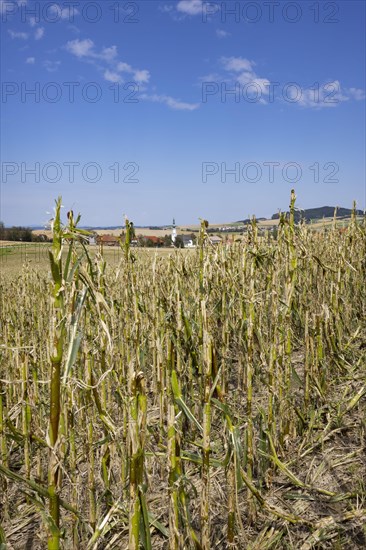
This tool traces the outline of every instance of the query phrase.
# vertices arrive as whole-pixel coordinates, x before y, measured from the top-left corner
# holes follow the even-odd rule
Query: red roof
[[[145,236],[147,237],[143,237],[148,240],[149,240],[154,243],[159,244],[163,241],[158,237],[154,236]]]
[[[116,245],[119,241],[119,238],[112,235],[100,235],[102,236],[98,236],[98,241],[101,243],[116,243]]]

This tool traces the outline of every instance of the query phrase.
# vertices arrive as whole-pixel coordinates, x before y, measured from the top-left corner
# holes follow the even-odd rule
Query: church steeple
[[[173,244],[175,244],[176,239],[177,235],[175,220],[173,217],[173,225],[171,239]]]

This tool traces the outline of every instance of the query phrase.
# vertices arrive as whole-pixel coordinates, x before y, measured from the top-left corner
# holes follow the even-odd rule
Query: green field
[[[53,245],[7,246],[1,250],[0,307],[0,450],[1,548],[101,549],[292,549],[364,548],[366,544],[366,384],[366,225],[353,218],[344,233],[334,227],[325,233],[294,224],[292,216],[279,223],[277,239],[259,236],[254,224],[241,242],[228,246],[208,246],[205,225],[201,226],[198,248],[188,251],[130,249],[128,238],[122,250],[105,249],[102,256],[96,247],[81,247],[77,228],[58,226],[57,209]],[[70,244],[62,244],[66,233]]]

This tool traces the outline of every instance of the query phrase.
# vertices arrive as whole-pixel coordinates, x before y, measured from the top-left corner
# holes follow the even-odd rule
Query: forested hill
[[[322,206],[324,207],[313,208],[302,210],[297,210],[295,213],[295,219],[299,220],[301,218],[307,221],[321,219],[325,217],[333,217],[334,213],[336,207],[332,206]],[[339,207],[337,210],[337,218],[346,217],[350,217],[352,212],[351,209]],[[273,214],[271,219],[275,220],[279,218],[279,213]],[[363,210],[356,210],[356,215],[363,215]]]

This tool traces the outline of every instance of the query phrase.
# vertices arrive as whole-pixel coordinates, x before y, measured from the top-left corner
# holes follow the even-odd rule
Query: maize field
[[[29,267],[12,277],[0,278],[0,549],[103,550],[293,549],[366,548],[366,220],[359,222],[354,214],[347,229],[340,232],[336,217],[330,230],[313,231],[307,224],[294,224],[295,195],[292,191],[289,215],[281,214],[277,237],[259,235],[254,218],[243,242],[214,246],[207,243],[207,222],[202,220],[198,247],[191,251],[173,251],[166,257],[130,248],[130,222],[126,219],[126,235],[121,262],[108,266],[101,249],[94,255],[85,243],[86,234],[70,211],[65,225],[60,221],[60,198],[56,203],[48,272],[39,273]]]

